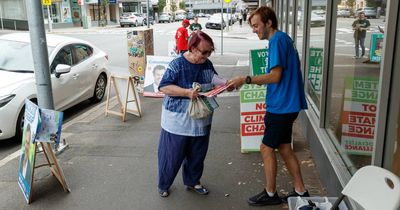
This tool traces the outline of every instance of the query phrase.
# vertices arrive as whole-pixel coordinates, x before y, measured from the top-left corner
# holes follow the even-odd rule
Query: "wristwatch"
[[[251,82],[252,80],[250,76],[247,76],[245,80],[246,85],[247,84],[251,84]]]

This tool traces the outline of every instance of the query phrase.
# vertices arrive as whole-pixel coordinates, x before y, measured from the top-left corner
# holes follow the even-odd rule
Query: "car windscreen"
[[[31,47],[30,43],[24,42],[5,40],[0,40],[0,70],[27,72],[33,72],[34,68],[32,53]],[[55,49],[52,47],[48,47],[48,55]]]

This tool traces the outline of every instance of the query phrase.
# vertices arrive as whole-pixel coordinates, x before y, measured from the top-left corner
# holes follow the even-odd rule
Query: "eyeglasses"
[[[208,55],[208,56],[215,50],[213,49],[206,51],[202,51],[198,48],[196,47],[197,50],[204,56]]]

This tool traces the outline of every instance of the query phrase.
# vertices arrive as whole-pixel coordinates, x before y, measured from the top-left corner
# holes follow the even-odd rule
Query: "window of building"
[[[301,61],[303,58],[302,52],[303,46],[303,41],[304,35],[303,37],[304,29],[304,23],[303,14],[305,10],[305,0],[299,0],[298,3],[296,13],[297,11],[296,24],[297,28],[296,41],[296,45]]]
[[[336,21],[336,33],[334,63],[332,71],[332,76],[328,81],[331,85],[331,90],[327,114],[327,127],[331,136],[333,136],[334,142],[348,167],[355,170],[366,165],[370,165],[374,151],[374,143],[379,82],[380,76],[380,63],[382,59],[382,50],[384,38],[384,34],[378,31],[378,26],[383,26],[385,18],[382,16],[376,19],[371,19],[360,16],[356,18],[344,16],[339,16]],[[355,11],[350,6],[349,11]]]
[[[321,1],[312,1],[311,4],[312,9],[310,15],[309,23],[310,29],[308,49],[308,59],[306,78],[306,91],[310,98],[313,105],[316,109],[320,110],[321,91],[322,85],[322,72],[324,60],[325,28],[326,22],[326,18],[324,10],[320,9],[316,10],[313,8],[326,8],[327,0]],[[305,13],[300,13],[300,19],[302,19]]]

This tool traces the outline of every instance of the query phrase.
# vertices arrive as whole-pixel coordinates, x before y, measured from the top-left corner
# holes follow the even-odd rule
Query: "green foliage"
[[[185,10],[186,8],[185,1],[180,1],[179,6],[180,9]]]
[[[158,12],[159,14],[163,13],[163,10],[166,5],[166,0],[159,0],[158,3]]]
[[[170,2],[171,6],[171,10],[173,14],[174,14],[177,9],[176,2],[175,0],[171,0]]]
[[[103,27],[107,25],[106,13],[106,9],[109,5],[109,1],[107,0],[101,0],[100,9],[100,26],[102,26]]]
[[[366,2],[366,6],[369,7],[376,7],[374,8],[381,6],[382,4],[382,0],[365,0]]]
[[[347,0],[346,2],[346,6],[350,8],[353,8],[354,6],[355,0]]]

